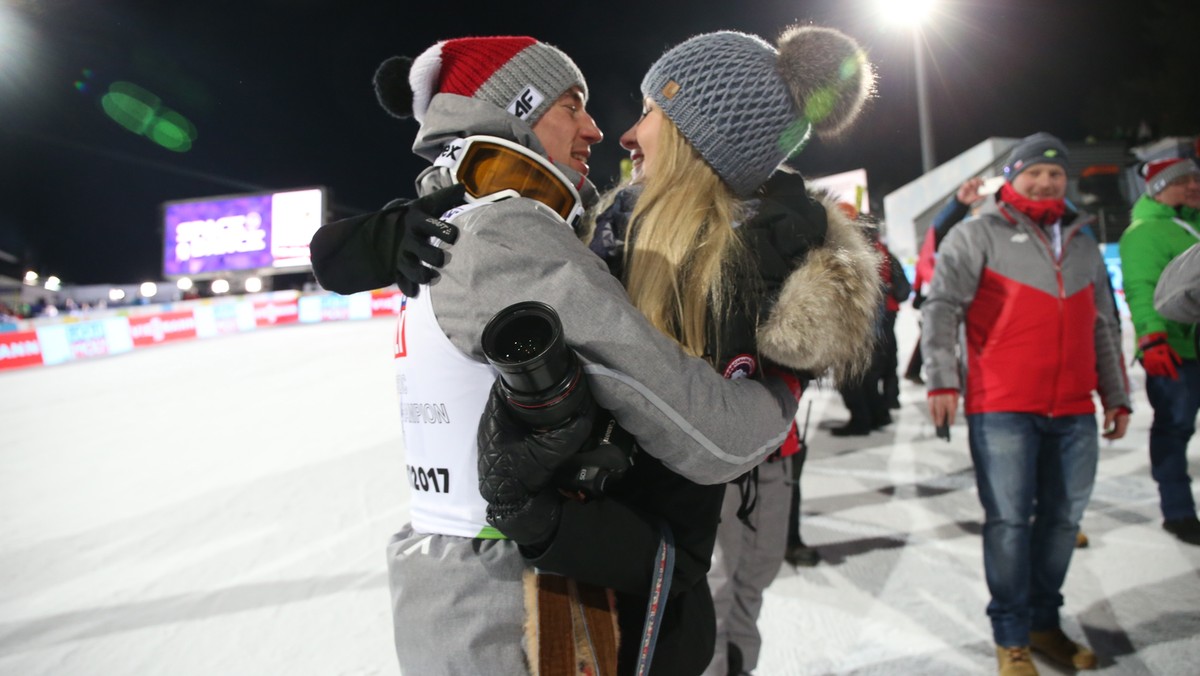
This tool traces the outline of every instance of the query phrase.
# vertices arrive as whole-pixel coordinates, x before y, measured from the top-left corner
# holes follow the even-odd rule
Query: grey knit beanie
[[[377,68],[374,80],[377,97],[384,108],[395,117],[406,118],[411,116],[422,123],[432,97],[441,92],[485,100],[532,125],[572,86],[580,86],[586,103],[588,91],[584,77],[574,62],[558,48],[525,36],[457,38],[436,43],[414,59],[390,57]]]
[[[1068,155],[1066,147],[1060,139],[1048,133],[1038,132],[1024,138],[1014,146],[1005,162],[1003,172],[1006,179],[1010,183],[1022,172],[1034,164],[1047,163],[1058,165],[1066,172],[1067,168]]]
[[[854,40],[834,29],[808,26],[788,28],[779,39],[778,50],[757,36],[727,31],[698,35],[667,51],[652,65],[641,84],[642,95],[653,99],[697,151],[738,196],[745,197],[754,192],[785,160],[802,150],[813,132],[825,138],[833,138],[848,128],[873,90],[874,74],[865,54]]]

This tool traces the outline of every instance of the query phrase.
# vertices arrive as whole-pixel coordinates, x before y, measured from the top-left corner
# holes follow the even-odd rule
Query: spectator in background
[[[955,193],[933,220],[925,236],[918,258],[918,262],[912,285],[915,292],[912,305],[914,309],[919,310],[923,302],[933,278],[936,260],[936,251],[942,240],[951,228],[967,216],[972,205],[980,201],[983,197],[980,192],[984,185],[984,178],[972,177],[961,184]],[[917,342],[910,357],[905,373],[905,378],[916,384],[923,385],[925,381],[921,375],[923,364],[919,332]]]
[[[860,376],[839,384],[839,391],[851,417],[843,426],[831,428],[830,433],[835,436],[867,436],[872,430],[881,428],[892,422],[887,403],[881,387],[886,361],[885,353],[889,342],[885,336],[887,329],[887,311],[889,300],[891,267],[887,256],[883,253],[885,249],[879,240],[878,228],[873,224],[862,224],[857,208],[847,203],[838,203],[839,209],[850,218],[858,220],[863,227],[863,234],[879,256],[877,272],[882,291],[877,309],[870,364]],[[892,313],[893,337],[890,344],[894,346],[894,313]]]
[[[912,287],[900,262],[882,240],[877,229],[873,238],[875,246],[882,258],[880,272],[885,289],[885,305],[880,339],[877,345],[881,361],[881,375],[880,386],[885,406],[890,410],[900,409],[899,395],[898,348],[895,331],[896,318],[902,304],[906,302],[912,293]]]
[[[1144,166],[1145,192],[1133,206],[1131,224],[1121,237],[1119,245],[1125,292],[1138,342],[1139,358],[1146,375],[1146,391],[1154,413],[1149,442],[1152,475],[1158,486],[1164,529],[1187,544],[1200,545],[1200,526],[1188,474],[1187,445],[1194,433],[1197,413],[1200,408],[1200,366],[1197,361],[1196,325],[1165,319],[1154,307],[1155,288],[1167,264],[1200,241],[1200,168],[1194,160],[1177,158],[1149,162]]]
[[[1080,520],[1094,484],[1099,450],[1092,392],[1098,388],[1104,406],[1104,438],[1122,438],[1128,423],[1129,397],[1121,350],[1121,340],[1103,259],[1092,239],[1077,236],[1085,220],[1065,203],[1067,150],[1058,138],[1039,132],[1020,141],[1009,154],[1003,171],[1007,180],[996,196],[985,201],[978,215],[955,228],[943,241],[930,293],[923,306],[924,328],[922,344],[929,375],[929,410],[934,424],[952,424],[963,391],[971,453],[985,520],[983,535],[984,570],[992,601],[988,605],[1000,674],[1037,674],[1030,655],[1031,647],[1070,669],[1095,668],[1096,654],[1067,637],[1060,627],[1061,588],[1073,553]],[[965,383],[961,382],[957,353],[960,323],[966,323],[968,368]]]

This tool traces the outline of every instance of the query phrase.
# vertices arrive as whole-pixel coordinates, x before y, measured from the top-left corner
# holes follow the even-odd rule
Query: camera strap
[[[673,576],[675,557],[675,545],[672,532],[667,522],[663,521],[659,523],[661,530],[661,538],[655,562],[650,592],[640,644],[638,660],[635,673],[638,676],[646,676],[649,671],[659,634]]]

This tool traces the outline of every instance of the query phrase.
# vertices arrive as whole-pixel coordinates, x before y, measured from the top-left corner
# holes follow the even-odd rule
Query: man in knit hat
[[[1152,476],[1158,485],[1163,528],[1183,542],[1200,546],[1200,527],[1188,472],[1187,448],[1200,410],[1200,365],[1197,361],[1195,324],[1165,319],[1154,307],[1155,287],[1169,262],[1200,241],[1200,166],[1192,159],[1175,158],[1152,161],[1144,165],[1145,192],[1133,206],[1131,224],[1121,237],[1119,246],[1125,292],[1138,342],[1139,358],[1146,375],[1146,392],[1154,413],[1149,442]]]
[[[522,448],[522,453],[481,469],[476,434],[497,377],[483,355],[480,336],[494,313],[518,301],[540,301],[557,310],[566,340],[582,359],[592,395],[646,449],[674,471],[700,483],[719,483],[747,470],[780,445],[792,424],[797,402],[782,381],[727,380],[652,327],[629,302],[623,287],[577,237],[577,208],[595,197],[587,178],[589,147],[602,136],[586,110],[587,85],[573,62],[558,49],[528,37],[483,37],[441,41],[413,60],[394,58],[384,62],[374,78],[380,103],[396,117],[414,116],[420,124],[413,150],[433,164],[417,177],[418,192],[427,196],[456,182],[465,185],[466,202],[433,219],[429,233],[453,240],[453,263],[401,305],[394,360],[411,494],[411,521],[388,544],[388,561],[397,654],[404,674],[469,673],[519,674],[537,670],[542,654],[539,634],[525,636],[528,569],[517,547],[540,535],[501,527],[505,518],[546,508],[536,497],[568,454],[581,446],[593,420],[579,415]],[[386,211],[348,225],[330,224],[327,234],[314,239],[314,269],[319,280],[337,275],[344,293],[385,285],[395,278],[393,243],[407,236],[396,232],[410,220],[389,218]],[[508,474],[523,463],[544,477],[540,484]],[[509,511],[499,515],[489,507],[505,491]]]
[[[1077,531],[1094,482],[1099,450],[1092,391],[1098,389],[1104,409],[1104,438],[1121,438],[1128,423],[1129,397],[1121,350],[1121,340],[1104,262],[1092,239],[1078,234],[1086,221],[1065,203],[1067,149],[1056,137],[1041,132],[1022,139],[1011,151],[1003,171],[1007,180],[996,196],[987,198],[979,213],[951,230],[940,245],[936,274],[923,307],[922,347],[928,373],[929,408],[934,424],[953,424],[961,392],[968,424],[968,439],[985,520],[983,535],[984,570],[992,601],[988,604],[1000,675],[1037,674],[1030,648],[1071,669],[1094,669],[1097,657],[1087,648],[1070,640],[1060,628],[1061,589],[1075,545]],[[967,325],[967,382],[961,382],[956,351],[960,323]]]

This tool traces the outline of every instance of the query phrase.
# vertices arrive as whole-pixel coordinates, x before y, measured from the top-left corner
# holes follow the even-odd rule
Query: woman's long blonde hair
[[[645,181],[630,220],[625,249],[626,288],[634,305],[663,333],[679,342],[688,353],[699,357],[717,352],[708,343],[710,336],[720,336],[719,332],[710,332],[710,312],[716,313],[712,320],[719,323],[727,310],[732,263],[741,251],[732,224],[741,216],[741,202],[664,114],[652,174]]]

